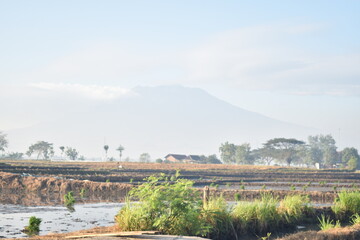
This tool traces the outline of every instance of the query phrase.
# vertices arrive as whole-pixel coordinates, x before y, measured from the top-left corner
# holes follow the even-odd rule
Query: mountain
[[[218,149],[221,143],[228,141],[238,144],[249,142],[255,147],[259,146],[267,140],[274,137],[291,137],[303,139],[311,133],[311,129],[273,119],[260,114],[242,109],[217,98],[200,89],[177,86],[162,86],[158,87],[137,87],[133,89],[131,96],[109,101],[101,101],[87,100],[65,96],[56,96],[45,101],[37,101],[38,114],[44,113],[41,123],[29,127],[7,131],[12,149],[24,152],[30,144],[40,140],[48,141],[54,143],[57,154],[61,145],[74,147],[87,157],[102,157],[104,143],[110,146],[109,155],[116,157],[118,153],[114,150],[121,144],[126,148],[122,156],[136,158],[143,152],[148,152],[153,159],[164,156],[169,153],[200,154],[209,154],[218,153]]]

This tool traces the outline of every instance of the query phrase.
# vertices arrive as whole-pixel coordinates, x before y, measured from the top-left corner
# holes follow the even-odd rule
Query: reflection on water
[[[42,219],[42,222],[40,226],[40,235],[43,235],[51,233],[59,233],[75,231],[100,226],[109,226],[114,224],[114,217],[124,204],[125,203],[94,203],[90,204],[74,204],[75,212],[70,212],[66,207],[60,206],[35,206],[37,207],[7,204],[0,204],[0,237],[11,238],[26,237],[27,235],[21,231],[28,223],[30,217],[35,216]]]

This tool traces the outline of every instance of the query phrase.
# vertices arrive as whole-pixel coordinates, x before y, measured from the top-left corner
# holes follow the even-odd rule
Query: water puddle
[[[24,237],[28,236],[20,231],[29,224],[28,223],[30,216],[35,216],[42,219],[42,222],[40,226],[40,235],[45,235],[51,233],[62,233],[76,231],[101,226],[112,226],[115,222],[114,217],[124,204],[125,203],[93,203],[89,204],[74,204],[75,212],[70,212],[66,207],[60,206],[28,206],[4,204],[0,204],[0,238],[15,238]]]

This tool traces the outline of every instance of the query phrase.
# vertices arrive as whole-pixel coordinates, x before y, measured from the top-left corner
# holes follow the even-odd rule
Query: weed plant
[[[36,235],[39,233],[40,229],[40,225],[42,221],[41,219],[34,216],[31,216],[29,220],[29,225],[25,227],[24,233],[25,231],[29,236]]]
[[[75,201],[75,199],[72,191],[68,192],[68,193],[64,195],[64,202],[65,206],[70,207],[72,207],[74,205]]]
[[[351,218],[351,221],[350,221],[353,225],[358,224],[360,224],[360,215],[358,213],[354,214]]]
[[[330,219],[330,217],[324,217],[326,216],[322,214],[321,217],[322,218],[318,218],[319,222],[319,226],[321,230],[326,230],[334,228],[339,228],[341,227],[340,222],[338,219],[334,225],[333,220]]]

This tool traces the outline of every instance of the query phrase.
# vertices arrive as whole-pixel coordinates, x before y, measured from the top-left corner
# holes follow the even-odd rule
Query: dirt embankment
[[[110,194],[114,193],[121,194],[125,196],[128,191],[132,188],[132,184],[117,183],[113,183],[109,182],[105,183],[88,181],[84,180],[76,180],[58,179],[54,177],[42,177],[24,176],[17,174],[15,174],[0,172],[0,188],[2,191],[13,192],[35,192],[46,193],[50,192],[55,193],[65,193],[69,191],[79,192],[84,191],[90,194]]]

